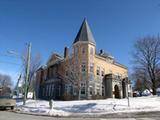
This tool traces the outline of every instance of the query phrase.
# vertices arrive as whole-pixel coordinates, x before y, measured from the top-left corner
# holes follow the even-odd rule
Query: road
[[[160,120],[160,116],[159,112],[151,113],[151,114],[149,113],[141,115],[138,114],[134,117],[128,118],[115,118],[115,115],[114,118],[105,118],[103,115],[103,118],[78,118],[74,117],[76,118],[60,118],[54,117],[38,116],[28,115],[24,114],[20,114],[12,112],[6,111],[0,111],[0,120]],[[121,116],[123,117],[123,115]]]

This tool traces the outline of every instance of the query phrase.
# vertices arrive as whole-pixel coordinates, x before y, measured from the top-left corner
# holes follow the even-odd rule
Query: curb
[[[135,118],[140,117],[144,117],[146,114],[152,116],[152,117],[156,117],[157,115],[154,115],[158,113],[159,114],[160,111],[148,111],[144,112],[146,111],[132,112],[126,112],[110,113],[94,114],[95,115],[91,114],[93,115],[88,114],[78,113],[74,113],[67,116],[52,115],[42,114],[42,113],[40,114],[28,112],[12,111],[12,112],[20,114],[32,115],[37,116],[51,117],[64,118],[75,118],[73,117],[80,118],[129,118],[133,117]]]

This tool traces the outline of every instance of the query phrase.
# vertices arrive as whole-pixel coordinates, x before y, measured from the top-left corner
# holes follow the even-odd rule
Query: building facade
[[[50,57],[46,65],[41,67],[37,72],[36,81],[37,79],[37,96],[42,99],[52,99],[56,100],[71,99],[92,99],[97,97],[104,98],[124,98],[128,96],[128,91],[131,91],[131,85],[128,79],[128,68],[114,60],[114,57],[102,50],[99,52],[96,51],[96,43],[89,26],[86,19],[85,19],[82,24],[78,33],[73,43],[71,48],[65,47],[64,52],[64,56],[60,56],[58,53],[53,53]]]

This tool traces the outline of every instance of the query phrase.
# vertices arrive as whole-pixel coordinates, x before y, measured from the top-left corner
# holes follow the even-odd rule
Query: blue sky
[[[15,81],[21,69],[21,63],[18,58],[12,57],[3,56],[7,50],[13,50],[21,54],[25,47],[27,42],[32,42],[32,52],[41,54],[43,63],[47,63],[46,62],[49,56],[53,51],[58,53],[63,54],[63,50],[65,46],[71,46],[72,43],[75,37],[84,18],[86,17],[95,38],[97,46],[97,50],[102,49],[112,54],[116,59],[116,60],[125,65],[131,70],[131,56],[130,54],[133,48],[133,44],[135,40],[141,37],[148,35],[157,35],[160,31],[160,0],[13,0],[0,0],[0,73],[7,73],[11,75]],[[10,63],[17,63],[15,64],[8,64]]]

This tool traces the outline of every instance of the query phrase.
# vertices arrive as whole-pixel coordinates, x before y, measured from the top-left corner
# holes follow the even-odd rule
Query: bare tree
[[[133,56],[134,66],[140,71],[139,74],[142,79],[143,76],[145,80],[146,79],[151,82],[151,87],[155,96],[156,92],[156,81],[158,81],[158,77],[160,65],[160,40],[159,36],[155,37],[152,37],[148,36],[150,37],[145,37],[137,40],[134,45],[135,50],[134,48]]]
[[[79,101],[81,98],[81,77],[80,66],[77,66],[79,65],[75,63],[75,59],[74,61],[72,56],[70,59],[68,59],[66,67],[67,69],[66,68],[67,72],[66,70],[67,74],[67,79],[66,79],[68,83],[72,85],[73,88],[74,86],[74,90],[77,91]]]
[[[35,80],[35,76],[36,72],[40,66],[41,64],[41,58],[40,54],[33,55],[32,53],[30,60],[30,65],[29,74],[29,78],[27,82],[27,94],[29,90],[32,90],[34,92],[35,87],[33,83],[35,83],[33,81]],[[24,58],[23,61],[23,65],[24,71],[23,76],[24,74],[24,80],[26,76],[27,64],[27,59],[28,55],[27,57],[27,52],[24,52],[23,57]]]
[[[0,85],[3,87],[11,87],[12,85],[11,77],[8,75],[0,74]]]
[[[134,90],[137,90],[141,92],[145,89],[146,89],[146,88],[150,90],[151,88],[150,84],[147,83],[149,83],[148,79],[149,81],[149,77],[147,75],[146,71],[144,69],[138,68],[134,68],[134,70],[131,76],[132,76],[132,78],[135,82]]]
[[[10,95],[11,93],[11,88],[12,84],[11,77],[8,75],[0,74],[0,84],[2,91],[1,89],[0,95],[4,96],[5,95]]]

